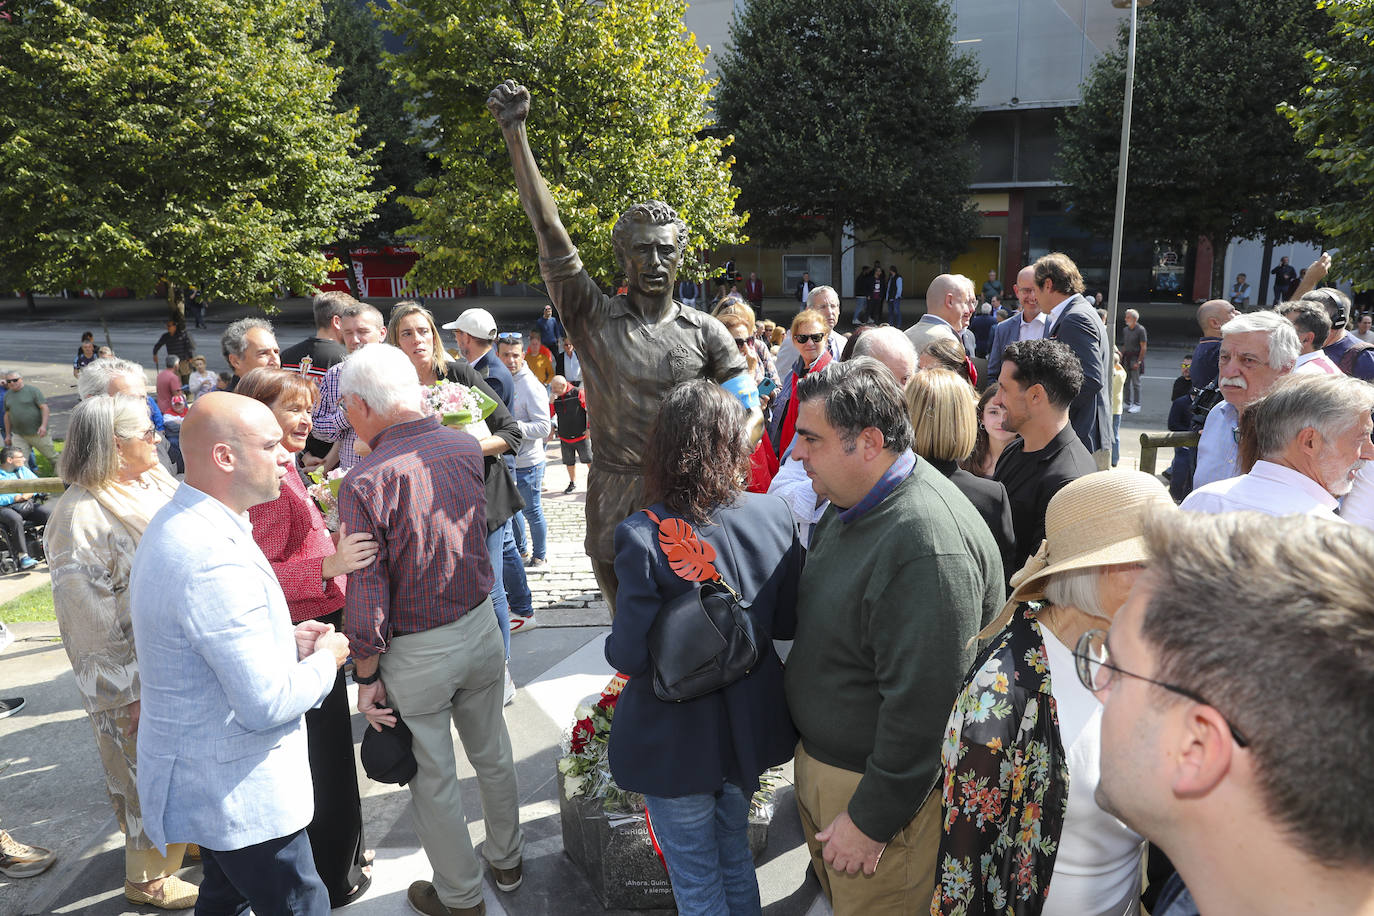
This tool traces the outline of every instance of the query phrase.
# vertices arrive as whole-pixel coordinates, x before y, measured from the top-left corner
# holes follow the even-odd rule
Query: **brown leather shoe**
[[[436,890],[430,881],[416,881],[410,885],[407,894],[407,901],[412,909],[423,916],[485,916],[486,912],[485,902],[480,901],[475,907],[448,907],[439,898]]]
[[[523,861],[519,861],[512,868],[504,869],[491,866],[491,871],[498,889],[503,892],[512,892],[521,886],[523,880],[522,871]]]

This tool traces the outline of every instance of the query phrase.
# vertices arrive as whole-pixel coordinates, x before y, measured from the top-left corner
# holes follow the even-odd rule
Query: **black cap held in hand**
[[[367,776],[374,781],[391,784],[404,785],[416,775],[418,766],[412,750],[412,734],[401,718],[400,713],[395,713],[397,721],[395,727],[384,727],[379,732],[369,724],[365,731],[360,750],[360,757]]]

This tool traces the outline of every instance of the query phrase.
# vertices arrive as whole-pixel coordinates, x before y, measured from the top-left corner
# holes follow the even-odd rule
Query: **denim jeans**
[[[747,830],[750,799],[739,787],[727,783],[713,795],[692,795],[674,798],[645,797],[653,828],[665,858],[680,916],[714,916],[721,914],[758,916],[762,910],[755,869],[749,848]]]
[[[887,323],[892,326],[900,329],[902,323],[901,314],[901,298],[887,300]]]
[[[523,531],[525,522],[529,524],[532,557],[536,559],[547,559],[547,527],[542,510],[541,491],[546,466],[542,461],[528,468],[520,468],[516,470],[515,478],[518,491],[525,503],[525,508],[512,519],[517,549],[521,554],[525,553]]]
[[[521,616],[528,616],[533,613],[532,598],[522,560],[516,549],[512,532],[514,527],[514,518],[506,523],[506,535],[504,541],[502,560],[503,580],[509,612]]]
[[[503,553],[505,540],[510,527],[509,523],[487,534],[486,543],[493,574],[493,585],[490,594],[495,615],[501,631],[506,658],[509,658],[510,636],[509,608],[504,581],[504,557]]]

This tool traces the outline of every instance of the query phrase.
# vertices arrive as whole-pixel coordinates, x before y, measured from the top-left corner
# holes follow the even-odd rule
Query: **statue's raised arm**
[[[492,91],[487,101],[487,107],[499,124],[511,159],[516,184],[522,204],[535,230],[540,256],[546,259],[560,258],[571,254],[575,249],[561,221],[555,203],[534,159],[528,140],[526,124],[531,105],[531,97],[527,88],[508,79]]]

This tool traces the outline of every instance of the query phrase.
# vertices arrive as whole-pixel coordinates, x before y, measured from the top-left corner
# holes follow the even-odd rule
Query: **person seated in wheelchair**
[[[38,560],[29,554],[31,539],[41,554],[41,543],[36,536],[25,529],[29,526],[40,527],[47,524],[52,509],[46,504],[46,495],[30,492],[0,494],[0,520],[7,549],[20,570],[28,570],[38,565]],[[26,455],[22,448],[8,446],[0,450],[0,480],[13,480],[36,479],[36,475],[26,466]]]

